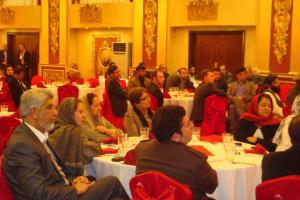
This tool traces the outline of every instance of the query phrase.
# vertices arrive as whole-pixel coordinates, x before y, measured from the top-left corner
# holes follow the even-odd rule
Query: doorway
[[[24,44],[26,48],[26,50],[30,52],[31,56],[31,62],[32,76],[38,73],[39,55],[39,33],[37,32],[25,32],[27,33],[19,32],[8,32],[7,35],[8,58],[8,63],[14,66],[18,65],[17,64],[18,56],[18,47],[20,44]]]
[[[196,72],[199,73],[204,69],[210,69],[214,67],[218,67],[225,64],[227,70],[234,71],[238,67],[244,66],[244,31],[191,31],[189,35],[189,66],[196,66]]]

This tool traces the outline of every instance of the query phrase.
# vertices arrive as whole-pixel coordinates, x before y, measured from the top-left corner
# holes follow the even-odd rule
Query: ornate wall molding
[[[188,20],[217,20],[218,10],[219,3],[215,0],[190,0],[190,1],[187,7],[188,13]]]
[[[293,4],[292,0],[273,0],[272,11],[271,39],[270,54],[270,66],[273,70],[271,71],[280,72],[288,72],[290,67],[290,52],[291,34],[292,14],[292,10]]]
[[[102,4],[86,4],[85,6],[81,7],[79,13],[80,11],[80,22],[83,23],[101,23],[102,19]]]
[[[146,66],[155,67],[157,60],[156,62],[157,54],[156,56],[157,48],[157,31],[158,11],[158,7],[157,0],[145,0],[144,3],[144,11],[143,42],[143,60],[146,64]]]
[[[15,22],[15,11],[7,7],[0,7],[0,24],[6,24],[4,25],[14,24]]]
[[[48,9],[49,17],[49,61],[50,64],[55,64],[59,63],[59,26],[60,22],[59,5],[59,0],[49,0],[49,5]]]

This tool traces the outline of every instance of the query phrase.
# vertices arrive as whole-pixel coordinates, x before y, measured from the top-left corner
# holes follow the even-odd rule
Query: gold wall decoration
[[[60,25],[59,16],[59,0],[50,0],[49,3],[49,60],[50,64],[55,64],[59,63],[59,23]]]
[[[147,55],[148,60],[150,60],[152,59],[152,55],[155,51],[156,41],[157,32],[156,34],[157,26],[157,20],[158,6],[156,0],[147,0],[145,1],[144,12],[145,17],[144,22],[144,45],[145,51]]]
[[[102,5],[100,4],[86,4],[86,5],[80,8],[80,22],[83,23],[101,23],[102,19]]]
[[[276,58],[277,62],[277,63],[281,64],[284,57],[287,53],[287,49],[289,40],[289,28],[291,21],[291,17],[290,12],[292,5],[292,0],[275,0],[274,3],[275,14],[273,20],[274,25],[273,28],[273,52]]]
[[[190,0],[188,6],[187,5],[188,13],[188,20],[213,20],[217,19],[218,12],[218,8],[219,4],[216,0]]]
[[[14,24],[15,22],[15,11],[14,11],[7,7],[0,7],[0,24]]]
[[[63,67],[59,67],[47,65],[41,65],[42,71],[42,77],[46,80],[57,81],[61,81],[62,83],[65,79],[65,68]]]

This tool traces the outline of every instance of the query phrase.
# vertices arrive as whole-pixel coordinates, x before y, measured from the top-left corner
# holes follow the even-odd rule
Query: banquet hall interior
[[[104,144],[101,149],[108,149],[105,155],[95,157],[85,165],[85,175],[91,175],[97,179],[112,175],[118,177],[130,198],[138,199],[130,180],[136,175],[136,163],[125,164],[113,161],[115,157],[122,157],[122,162],[128,150],[133,149],[138,142],[132,138],[136,136],[143,137],[142,128],[147,128],[147,138],[156,137],[149,133],[155,113],[162,106],[179,105],[185,109],[186,115],[194,122],[193,133],[190,146],[208,157],[207,161],[217,174],[218,186],[207,196],[214,199],[243,200],[266,199],[263,194],[277,189],[262,185],[262,161],[265,153],[279,150],[280,142],[276,137],[287,118],[300,113],[293,110],[300,93],[300,38],[296,35],[300,33],[300,0],[0,0],[0,118],[7,117],[21,119],[19,107],[21,94],[32,88],[49,89],[54,95],[53,99],[57,110],[66,97],[75,96],[83,101],[91,93],[96,94],[101,114],[119,132],[128,139],[127,144],[120,147],[120,139],[116,132],[105,129],[107,138],[100,142],[115,144]],[[275,117],[263,124],[254,123],[253,118],[263,120],[257,111],[250,111],[255,99],[263,99],[264,90],[272,90],[274,80],[278,81],[280,91],[276,94],[279,99],[280,114],[275,113],[274,97],[265,98],[271,101],[272,111]],[[239,91],[230,94],[230,89],[234,82],[239,81],[238,74],[245,72],[260,78],[253,85],[253,93],[249,100],[241,100],[246,104],[240,105],[234,97]],[[225,78],[226,92],[196,93],[201,84],[207,85],[205,78],[207,74],[220,72],[224,79],[224,73],[230,73],[232,80]],[[120,89],[125,100],[126,108],[121,117],[114,112],[115,101],[123,98],[119,96],[114,100],[108,88],[109,80],[118,68],[120,75]],[[144,70],[143,84],[137,86],[146,88],[149,92],[150,106],[143,111],[139,101],[135,102],[130,97],[134,78],[138,76]],[[7,121],[0,119],[0,145],[1,161],[9,138],[16,126]],[[251,114],[254,130],[251,134],[257,137],[254,142],[248,136],[241,140],[241,130],[249,131],[239,122]],[[196,71],[192,74],[187,75],[192,84],[191,89],[180,84],[176,85],[168,84],[173,75],[182,81],[182,71],[189,73],[192,67]],[[257,130],[262,130],[267,123],[277,127],[267,145],[260,140],[266,140],[266,136],[257,136]],[[6,80],[9,68],[14,71],[12,75],[21,86],[20,93],[10,87],[13,81]],[[138,121],[135,134],[128,118],[132,109]],[[145,80],[149,78],[150,83],[159,86],[160,96],[148,89]],[[226,151],[226,140],[234,144],[234,157]],[[275,191],[292,199],[300,199],[300,195],[290,197],[286,190]],[[196,101],[205,95],[201,101],[201,120],[195,110],[200,108]],[[160,83],[158,71],[168,75]],[[125,153],[116,153],[113,147],[126,149]],[[300,178],[296,177],[295,188],[300,186]],[[66,84],[69,94],[60,92]],[[139,98],[145,98],[142,89]],[[214,118],[210,112],[215,112],[218,116]],[[291,97],[291,90],[298,93]],[[24,77],[18,80],[20,72]],[[243,106],[241,114],[238,106]],[[265,87],[270,80],[269,89]],[[243,81],[250,82],[251,77]],[[282,184],[293,185],[289,182]]]

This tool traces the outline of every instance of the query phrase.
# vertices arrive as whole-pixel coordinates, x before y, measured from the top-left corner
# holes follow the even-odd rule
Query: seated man
[[[152,125],[152,131],[156,139],[149,141],[142,142],[136,146],[135,150],[136,152],[136,175],[144,172],[153,170],[161,172],[181,183],[189,186],[193,194],[193,199],[207,199],[206,193],[213,193],[218,184],[216,171],[211,168],[207,161],[207,156],[204,154],[185,145],[191,140],[193,127],[193,123],[189,120],[183,107],[175,105],[161,106],[156,112],[153,118]]]
[[[176,73],[168,77],[165,88],[167,92],[168,90],[169,92],[169,88],[174,87],[176,87],[180,89],[181,90],[187,89],[192,90],[194,89],[193,83],[190,81],[189,76],[188,70],[185,68],[180,68]]]
[[[292,147],[282,152],[275,152],[265,155],[262,161],[262,180],[265,181],[271,179],[277,178],[290,175],[300,175],[300,154],[299,156],[300,148],[300,115],[295,116],[290,123],[288,130],[291,139]]]
[[[157,102],[157,107],[159,107],[163,105],[163,95],[162,90],[165,80],[164,74],[163,73],[159,71],[155,71],[151,76],[152,82],[148,89],[151,95],[156,98]]]
[[[100,180],[93,182],[82,176],[78,177],[73,180],[68,180],[68,172],[66,168],[51,146],[47,142],[48,135],[47,131],[51,129],[57,116],[57,112],[53,103],[53,96],[49,91],[42,89],[32,89],[24,93],[21,98],[20,110],[23,122],[20,126],[16,128],[9,141],[6,151],[4,152],[3,167],[3,171],[8,181],[15,200],[23,200],[27,199],[36,200],[42,199],[55,200],[98,200],[116,198],[129,199],[124,189],[117,178],[113,177],[106,177]]]

